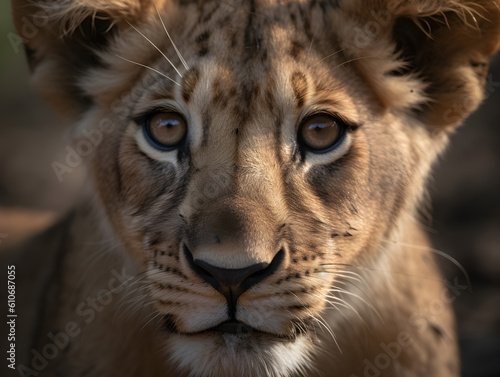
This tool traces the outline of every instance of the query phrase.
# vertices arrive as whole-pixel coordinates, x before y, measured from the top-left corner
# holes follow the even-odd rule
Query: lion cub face
[[[87,45],[78,40],[77,32],[66,38],[75,41],[75,54],[92,53],[92,58],[70,67],[71,59],[59,51],[62,42],[41,37],[35,42],[49,45],[40,57],[39,80],[45,86],[53,68],[63,66],[62,76],[80,72],[80,76],[70,87],[78,89],[79,97],[64,100],[83,117],[78,126],[90,130],[104,120],[114,125],[114,131],[105,137],[90,161],[98,193],[116,232],[147,275],[148,293],[164,323],[167,351],[180,365],[193,370],[257,370],[274,375],[286,375],[303,367],[310,355],[324,308],[357,277],[348,268],[379,257],[380,249],[413,213],[432,162],[445,145],[447,131],[478,104],[484,72],[477,69],[497,46],[470,33],[468,51],[453,45],[453,33],[439,23],[433,24],[438,41],[429,38],[409,19],[425,13],[415,4],[390,8],[382,2],[299,2],[253,1],[229,4],[219,2],[146,4],[131,2],[126,9],[114,3],[99,9],[98,35],[84,28]],[[63,8],[53,24],[82,29],[88,19]],[[462,33],[470,26],[456,13],[460,6],[451,1],[439,11]],[[446,70],[437,61],[422,58],[440,49],[445,41],[450,65]],[[363,31],[368,22],[378,23],[378,32],[371,35]],[[495,28],[486,19],[480,27],[494,35]],[[61,80],[61,93],[69,92],[67,81]],[[458,109],[452,106],[465,98],[468,102]],[[370,17],[386,14],[385,22]]]

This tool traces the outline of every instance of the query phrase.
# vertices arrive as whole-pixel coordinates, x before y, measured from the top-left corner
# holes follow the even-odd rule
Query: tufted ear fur
[[[479,105],[483,96],[490,58],[500,47],[500,0],[349,0],[341,2],[344,19],[340,21],[342,46],[348,59],[352,59],[360,73],[369,84],[383,107],[395,111],[408,111],[420,121],[431,127],[450,128],[458,124]]]
[[[109,42],[123,26],[126,21],[133,23],[145,17],[154,8],[152,0],[46,0],[42,1],[24,0],[13,0],[12,5],[15,26],[23,42],[35,84],[50,104],[65,115],[77,115],[86,109],[90,101],[78,88],[76,82],[88,69],[102,64],[97,53],[106,48]]]

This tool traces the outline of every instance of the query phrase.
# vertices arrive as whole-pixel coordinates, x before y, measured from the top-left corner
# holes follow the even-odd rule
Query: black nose
[[[234,314],[237,300],[240,295],[275,272],[283,260],[284,253],[283,248],[276,254],[271,263],[259,263],[240,269],[227,269],[214,266],[202,260],[194,259],[188,248],[184,244],[184,250],[186,258],[190,267],[194,271],[209,284],[225,296],[228,302],[230,313]]]

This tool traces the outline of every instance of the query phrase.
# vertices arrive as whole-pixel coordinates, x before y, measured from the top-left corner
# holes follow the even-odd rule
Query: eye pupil
[[[146,121],[144,129],[147,140],[154,146],[163,150],[171,150],[179,146],[185,140],[187,133],[187,124],[183,117],[179,114],[174,112],[158,112],[149,117]]]
[[[328,114],[316,114],[304,120],[299,129],[299,138],[302,144],[308,149],[316,153],[324,153],[330,150],[337,145],[344,135],[345,125],[339,120]]]

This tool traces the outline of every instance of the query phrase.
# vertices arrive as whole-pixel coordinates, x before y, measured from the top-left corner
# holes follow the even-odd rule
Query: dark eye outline
[[[300,145],[306,150],[313,153],[318,154],[322,154],[327,153],[337,148],[345,141],[347,133],[358,127],[352,125],[337,114],[326,111],[317,111],[306,116],[300,123],[297,130],[297,138]],[[332,145],[324,149],[319,150],[311,147],[307,145],[302,136],[301,130],[304,125],[316,116],[323,116],[332,118],[338,126],[340,130],[340,133],[338,137]]]
[[[144,136],[148,143],[157,149],[163,151],[172,151],[178,149],[183,146],[186,142],[188,135],[189,130],[188,123],[186,119],[181,113],[176,110],[168,108],[158,108],[147,112],[133,119],[141,128],[142,126]],[[186,126],[186,132],[182,141],[175,145],[171,146],[164,145],[155,138],[151,131],[151,119],[155,116],[162,113],[170,113],[174,114],[183,120]]]

